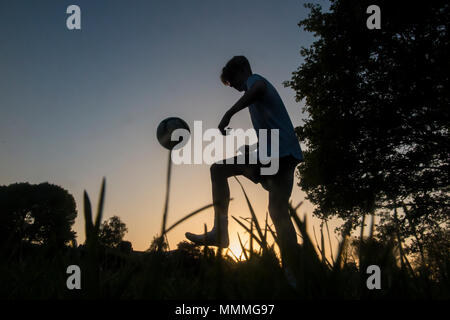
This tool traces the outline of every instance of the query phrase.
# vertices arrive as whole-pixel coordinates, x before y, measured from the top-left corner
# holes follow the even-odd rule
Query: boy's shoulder
[[[254,73],[248,77],[250,78],[248,79],[264,79],[265,81],[265,78],[259,74],[255,73]]]
[[[262,76],[258,74],[254,73],[253,74],[249,76],[246,82],[248,88],[252,87],[252,86],[255,82],[259,80],[262,80],[266,82],[268,81]]]

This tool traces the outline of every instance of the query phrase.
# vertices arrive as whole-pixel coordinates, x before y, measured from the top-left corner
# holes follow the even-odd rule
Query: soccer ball
[[[177,117],[169,117],[160,122],[157,129],[157,138],[160,144],[165,148],[170,150],[182,148],[188,141],[190,136],[190,129],[187,123],[183,120]],[[186,129],[187,131],[177,140],[172,141],[171,138],[173,131],[177,129]]]

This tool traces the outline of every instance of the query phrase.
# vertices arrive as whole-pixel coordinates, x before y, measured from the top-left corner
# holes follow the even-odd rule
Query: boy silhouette
[[[228,209],[230,193],[227,179],[232,176],[242,175],[256,183],[260,183],[269,193],[269,212],[276,229],[277,235],[280,241],[281,255],[285,256],[287,251],[296,247],[297,243],[296,233],[289,215],[289,200],[292,192],[294,172],[297,164],[303,161],[303,155],[291,121],[286,109],[276,89],[262,76],[253,73],[246,57],[242,56],[234,56],[225,66],[222,70],[221,79],[224,84],[245,93],[225,114],[218,126],[222,134],[226,134],[225,130],[234,114],[248,106],[252,123],[258,135],[259,129],[268,129],[267,136],[270,136],[270,129],[278,129],[279,143],[279,169],[274,175],[261,175],[261,167],[265,166],[258,158],[256,164],[249,164],[249,147],[246,148],[246,160],[244,164],[237,163],[237,155],[232,163],[214,163],[210,168],[212,187],[212,193],[215,215],[214,226],[209,233],[197,235],[187,232],[186,238],[198,245],[203,245],[223,247],[228,247],[229,243],[228,228]],[[272,153],[269,146],[268,151]]]

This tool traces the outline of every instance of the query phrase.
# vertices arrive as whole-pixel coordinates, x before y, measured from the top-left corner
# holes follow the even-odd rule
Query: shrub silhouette
[[[24,242],[34,244],[45,245],[57,248],[61,248],[69,242],[75,239],[75,232],[70,229],[77,215],[76,206],[73,196],[64,189],[58,186],[47,183],[43,183],[35,185],[27,183],[16,183],[8,186],[0,186],[0,246],[8,248],[20,244]]]
[[[99,236],[99,243],[102,245],[113,248],[118,248],[122,241],[125,234],[128,230],[125,224],[121,220],[119,216],[113,216],[108,220],[103,222],[100,227]]]

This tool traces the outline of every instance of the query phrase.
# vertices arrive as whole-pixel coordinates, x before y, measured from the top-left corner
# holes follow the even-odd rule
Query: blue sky
[[[222,85],[219,78],[221,67],[234,55],[245,55],[250,61],[254,72],[263,75],[278,89],[295,126],[302,124],[301,104],[295,102],[293,90],[281,85],[302,62],[299,50],[313,41],[312,35],[300,29],[296,24],[308,14],[303,1],[121,1],[113,0],[33,1],[12,0],[0,2],[0,71],[0,184],[5,185],[16,182],[40,183],[46,181],[62,186],[74,195],[79,210],[75,226],[80,242],[84,240],[82,213],[82,193],[85,188],[95,203],[102,176],[108,179],[105,218],[118,214],[129,228],[128,238],[136,249],[145,250],[159,229],[163,204],[167,152],[155,139],[158,122],[169,116],[181,117],[192,126],[195,120],[202,120],[205,128],[217,126],[224,113],[242,94]],[[174,167],[169,223],[212,201],[208,165]],[[168,236],[172,246],[182,239],[185,231],[202,232],[204,223],[212,224],[212,210],[178,227]],[[264,217],[267,206],[267,194],[262,188],[245,181],[260,217]],[[82,30],[70,31],[66,28],[66,7],[71,4],[80,5]],[[237,184],[230,181],[231,196],[237,198],[230,206],[230,214],[246,216],[248,212]],[[233,117],[230,125],[234,128],[251,128],[248,110],[244,109]],[[295,204],[305,196],[298,187],[294,187],[293,198]],[[306,204],[304,212],[311,213],[312,208]],[[230,227],[235,233],[239,227]]]

